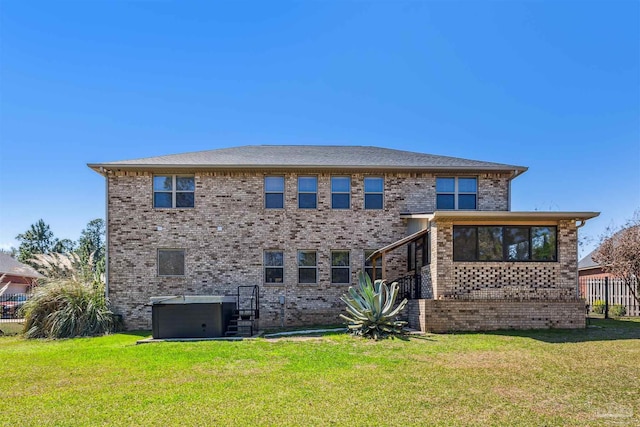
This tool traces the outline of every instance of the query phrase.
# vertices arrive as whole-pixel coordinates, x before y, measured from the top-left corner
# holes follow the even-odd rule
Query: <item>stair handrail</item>
[[[237,308],[240,313],[241,307],[240,303],[241,289],[244,288],[252,288],[251,292],[250,301],[250,305],[249,309],[253,314],[255,319],[259,318],[259,285],[241,285],[237,287]]]

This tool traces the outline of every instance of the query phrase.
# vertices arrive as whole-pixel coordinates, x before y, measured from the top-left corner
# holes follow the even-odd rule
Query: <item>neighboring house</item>
[[[611,273],[605,273],[602,268],[601,265],[595,262],[592,257],[596,253],[597,249],[595,249],[587,255],[580,260],[578,264],[578,271],[579,277],[598,277],[596,278],[612,277]]]
[[[38,279],[45,278],[30,266],[20,262],[15,259],[8,254],[0,253],[0,290],[3,290],[2,295],[8,295],[24,293],[28,293],[34,285],[36,285]]]
[[[578,266],[579,277],[601,278],[614,276],[610,273],[605,273],[602,267],[602,265],[594,261],[593,257],[601,247],[599,246],[580,260]],[[618,231],[610,237],[614,243],[614,247],[618,248],[618,242],[621,234],[626,230],[632,230],[636,227],[640,227],[640,226],[633,226],[628,229],[626,228]]]
[[[37,280],[44,277],[33,268],[18,261],[9,255],[4,253],[0,253],[0,319],[11,319],[16,317],[18,313],[18,309],[25,303],[28,298],[27,294],[31,292],[33,286],[37,285]]]
[[[107,282],[110,301],[129,329],[151,327],[150,297],[168,295],[235,295],[239,285],[259,285],[261,327],[336,323],[345,305],[338,299],[356,279],[358,269],[388,280],[402,279],[403,293],[411,298],[407,315],[413,328],[432,331],[481,330],[504,328],[585,327],[584,302],[579,299],[577,285],[577,228],[598,212],[510,212],[511,180],[526,171],[525,167],[373,147],[351,146],[247,146],[89,165],[107,179]]]
[[[578,264],[579,286],[581,296],[586,299],[592,299],[588,291],[587,282],[593,279],[595,280],[616,277],[611,273],[603,271],[602,265],[594,261],[593,257],[601,247],[599,246],[581,259]],[[620,230],[610,237],[614,240],[614,246],[618,240],[619,233],[625,230]]]

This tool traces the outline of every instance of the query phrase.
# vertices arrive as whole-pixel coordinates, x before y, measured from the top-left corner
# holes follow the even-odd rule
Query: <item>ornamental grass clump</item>
[[[104,287],[101,283],[85,284],[67,279],[59,279],[50,281],[36,289],[33,295],[21,308],[25,321],[23,332],[26,338],[66,338],[84,336],[94,336],[116,331],[119,325],[117,320],[109,309],[107,301],[104,295]]]
[[[348,294],[344,294],[341,299],[346,305],[346,310],[350,316],[340,315],[347,323],[349,330],[352,334],[369,338],[378,339],[401,334],[403,327],[408,323],[396,319],[397,315],[404,309],[407,303],[407,298],[402,301],[394,308],[398,292],[397,282],[392,283],[389,287],[384,280],[377,280],[373,283],[367,274],[361,271],[358,274],[358,287],[349,287]]]
[[[32,260],[40,272],[46,276],[42,284],[36,287],[34,293],[21,308],[21,313],[25,320],[23,331],[26,338],[64,338],[101,335],[121,330],[121,321],[110,311],[108,301],[105,295],[105,287],[102,275],[93,272],[92,256],[84,263],[77,254],[39,254]]]

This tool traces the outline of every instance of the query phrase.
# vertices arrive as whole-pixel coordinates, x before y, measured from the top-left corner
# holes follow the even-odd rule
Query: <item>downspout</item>
[[[508,183],[508,202],[507,211],[511,211],[511,187],[512,181],[517,175],[516,176],[515,172],[513,176],[509,178]]]
[[[578,263],[579,259],[578,252],[579,244],[578,233],[578,229],[582,227],[586,224],[586,220],[582,219],[579,225],[576,225],[576,245],[575,249],[576,259],[576,296],[579,300],[581,296],[580,293],[580,285],[579,278]],[[576,221],[578,221],[577,218]]]
[[[108,299],[109,297],[109,181],[108,172],[101,166],[100,171],[104,173],[105,179],[105,298]]]

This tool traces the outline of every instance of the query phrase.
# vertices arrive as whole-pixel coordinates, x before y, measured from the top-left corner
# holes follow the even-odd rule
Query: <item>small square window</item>
[[[159,249],[157,253],[158,275],[161,276],[184,276],[185,272],[185,249]]]
[[[167,175],[163,176],[159,175],[153,177],[153,204],[154,208],[193,208],[195,200],[194,194],[195,192],[195,180],[193,176]]]
[[[436,209],[441,210],[477,210],[477,177],[436,177]]]

